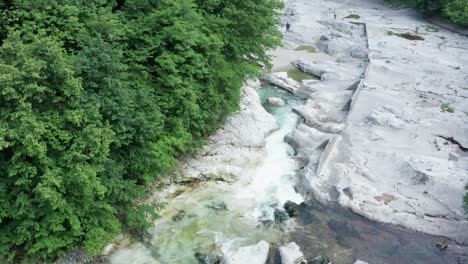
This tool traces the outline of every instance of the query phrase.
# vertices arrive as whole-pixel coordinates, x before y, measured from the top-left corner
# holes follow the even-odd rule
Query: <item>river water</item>
[[[371,263],[466,263],[467,258],[464,252],[456,252],[457,246],[450,240],[448,249],[442,251],[435,245],[445,239],[428,235],[389,225],[380,224],[357,215],[335,204],[323,205],[309,196],[307,201],[294,190],[296,175],[299,165],[294,158],[294,150],[284,142],[285,135],[294,130],[300,119],[292,110],[293,107],[303,103],[304,100],[278,88],[267,86],[257,90],[266,110],[274,116],[280,128],[267,137],[265,157],[258,167],[248,169],[246,177],[233,183],[219,182],[198,183],[186,187],[175,194],[161,213],[160,217],[149,231],[151,237],[148,241],[136,243],[113,254],[108,259],[111,264],[199,263],[219,263],[223,255],[232,255],[238,248],[255,244],[263,240],[276,247],[293,240],[299,245],[309,263],[333,263],[352,264],[358,259],[365,260]],[[283,210],[283,204],[289,200],[301,205],[297,206],[299,214],[295,220],[280,224],[275,222],[274,215],[275,209]],[[280,97],[286,102],[286,106],[276,107],[263,103],[271,96]],[[276,263],[280,263],[276,252]]]
[[[299,204],[305,199],[294,190],[295,180],[295,175],[298,165],[292,156],[294,151],[289,145],[284,142],[284,137],[296,127],[299,117],[292,111],[293,107],[303,103],[302,99],[282,90],[268,86],[257,90],[264,106],[276,119],[279,129],[274,132],[266,138],[266,150],[264,159],[258,167],[249,169],[248,181],[238,181],[234,183],[216,182],[196,184],[188,187],[170,201],[161,214],[161,218],[156,221],[154,228],[149,231],[153,237],[146,243],[137,243],[128,248],[117,252],[109,259],[112,264],[149,263],[197,263],[203,258],[209,262],[225,254],[231,254],[240,247],[254,244],[262,240],[272,243],[281,243],[284,238],[284,232],[287,227],[274,224],[274,210],[281,207],[289,200]],[[272,96],[281,97],[287,105],[280,107],[269,106],[265,103],[266,99]]]

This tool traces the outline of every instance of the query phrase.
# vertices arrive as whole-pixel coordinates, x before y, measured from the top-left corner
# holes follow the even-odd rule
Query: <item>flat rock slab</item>
[[[309,99],[306,104],[295,109],[305,120],[305,125],[329,134],[335,134],[333,143],[322,156],[317,170],[317,154],[311,155],[305,160],[309,162],[300,173],[309,183],[308,189],[320,199],[326,201],[336,200],[340,204],[373,220],[407,227],[430,234],[449,237],[461,243],[468,244],[468,226],[463,206],[464,187],[468,182],[468,156],[464,151],[468,145],[468,92],[466,84],[468,77],[468,38],[429,24],[414,11],[407,9],[395,9],[382,5],[383,1],[362,0],[348,1],[314,1],[298,0],[287,4],[295,14],[284,19],[291,21],[293,32],[285,35],[286,47],[292,48],[298,45],[310,44],[317,48],[318,53],[325,53],[330,60],[294,62],[295,66],[319,76],[327,76],[316,82],[303,84],[297,92]],[[347,89],[341,82],[349,80],[351,88],[356,81],[350,66],[360,70],[365,79],[354,89]],[[346,19],[334,19],[334,13],[340,18],[353,14],[360,15],[359,22],[364,24],[352,24]],[[298,149],[312,149],[315,144],[302,139],[303,144],[311,144]],[[417,40],[404,37],[409,35],[421,37]],[[368,69],[364,70],[368,59]]]

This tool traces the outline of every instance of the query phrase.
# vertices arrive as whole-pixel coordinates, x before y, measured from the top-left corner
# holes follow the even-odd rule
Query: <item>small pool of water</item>
[[[367,219],[335,204],[325,206],[317,201],[309,200],[299,206],[299,213],[296,220],[298,225],[294,231],[289,234],[289,240],[294,241],[299,245],[310,263],[327,263],[331,261],[336,264],[352,264],[358,259],[374,264],[399,263],[424,264],[465,263],[468,259],[464,256],[459,254],[463,249],[453,250],[458,247],[453,241],[447,241],[448,249],[440,250],[436,244],[444,240],[444,238],[429,235],[388,224],[381,224]]]

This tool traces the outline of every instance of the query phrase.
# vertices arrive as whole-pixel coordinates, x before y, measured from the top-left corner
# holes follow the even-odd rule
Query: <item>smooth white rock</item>
[[[116,245],[117,244],[111,243],[109,244],[105,247],[101,253],[101,255],[105,255],[103,256],[110,254],[114,249]]]
[[[288,91],[292,93],[296,93],[296,92],[300,87],[300,83],[288,77],[287,72],[276,72],[268,75],[268,81],[272,84]]]
[[[275,106],[284,106],[285,104],[285,103],[281,98],[275,97],[271,97],[267,99],[268,104]]]
[[[304,259],[304,256],[299,247],[295,242],[291,242],[281,247],[280,246],[279,250],[281,258],[281,263],[284,264],[303,264],[308,262]]]
[[[242,95],[239,110],[229,116],[225,124],[213,135],[207,139],[208,144],[200,150],[197,156],[183,161],[172,177],[166,177],[173,182],[202,181],[215,180],[234,181],[246,175],[245,171],[254,166],[261,161],[264,155],[265,138],[277,128],[276,120],[262,106],[258,95],[255,90],[260,84],[258,80],[249,80],[246,85],[242,88]],[[164,194],[156,194],[159,200],[164,198]]]
[[[353,263],[356,264],[369,264],[366,262],[361,260],[357,260]]]
[[[300,21],[301,27],[296,27],[293,36],[285,35],[286,47],[295,47],[301,43],[313,43],[318,50],[327,53],[328,57],[307,58],[296,65],[322,76],[328,73],[328,77],[300,88],[297,92],[312,101],[295,110],[306,119],[306,124],[319,130],[341,135],[327,154],[317,175],[315,170],[311,169],[305,171],[311,189],[320,200],[331,200],[329,192],[334,187],[341,193],[337,202],[370,219],[403,226],[431,234],[446,236],[463,243],[468,243],[467,222],[463,208],[464,187],[468,180],[468,157],[461,152],[458,144],[465,148],[468,144],[468,91],[466,87],[468,72],[458,69],[457,65],[468,65],[468,50],[465,37],[443,30],[432,32],[424,30],[430,25],[415,12],[407,9],[396,10],[385,6],[378,1],[364,0],[346,1],[346,8],[339,8],[344,4],[339,1],[312,1],[298,0],[294,4],[302,7],[295,13],[294,19]],[[343,82],[365,74],[362,67],[367,61],[367,50],[370,62],[366,77],[357,95],[353,97],[353,106],[349,114],[345,111],[348,97]],[[334,11],[338,17],[345,17],[351,11],[357,14],[363,14],[360,21],[366,24],[368,41],[362,26],[332,20]],[[423,34],[425,41],[411,41],[386,32]],[[454,109],[453,113],[440,109],[444,102]],[[348,74],[353,67],[361,72],[357,75]],[[347,188],[354,194],[350,198],[342,191]],[[318,162],[310,159],[311,164]]]
[[[261,241],[256,244],[239,248],[237,251],[230,255],[223,255],[223,264],[240,264],[244,263],[255,264],[264,264],[268,257],[269,248],[269,244],[265,241]]]

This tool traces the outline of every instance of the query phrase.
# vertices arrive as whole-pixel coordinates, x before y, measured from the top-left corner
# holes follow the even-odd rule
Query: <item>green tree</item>
[[[279,0],[237,1],[215,0],[207,1],[183,0],[13,0],[0,2],[0,105],[0,229],[4,236],[0,240],[0,251],[10,260],[52,259],[70,249],[82,246],[92,255],[97,254],[113,234],[121,231],[122,226],[133,231],[144,230],[158,214],[154,205],[142,203],[150,184],[161,177],[169,176],[180,156],[195,151],[206,136],[213,132],[238,105],[241,84],[247,76],[256,76],[261,65],[270,65],[266,50],[280,44],[281,33],[277,32]]]
[[[468,27],[468,1],[464,0],[453,0],[447,4],[444,9],[444,13],[454,22],[462,26],[467,27]]]
[[[78,242],[82,242],[92,252],[96,250],[93,245],[98,241],[106,240],[109,235],[118,231],[119,223],[115,216],[115,209],[105,201],[106,188],[98,176],[103,171],[113,137],[113,133],[109,125],[101,120],[99,105],[89,106],[81,105],[81,94],[83,90],[79,79],[75,77],[69,61],[59,43],[49,38],[37,38],[25,45],[17,33],[12,33],[0,49],[0,84],[2,88],[0,96],[0,129],[0,190],[2,199],[0,213],[0,230],[3,235],[0,239],[0,251],[8,254],[10,258],[14,257],[15,247],[20,246],[25,255],[40,258],[59,253]]]

